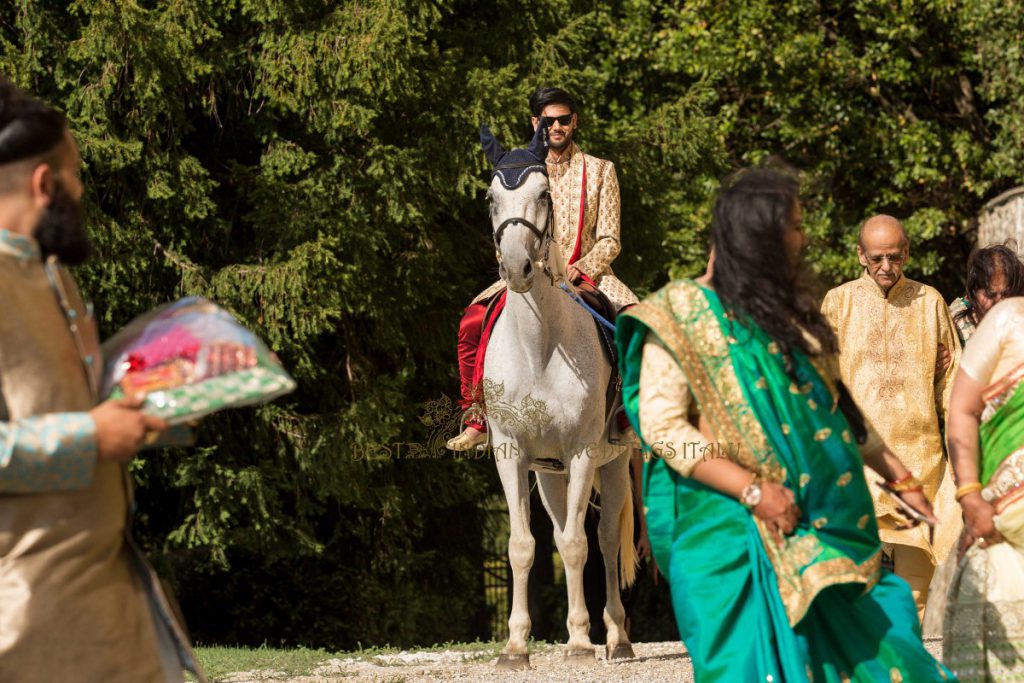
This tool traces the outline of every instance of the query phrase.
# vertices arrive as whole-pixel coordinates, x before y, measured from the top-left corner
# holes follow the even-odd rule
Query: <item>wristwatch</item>
[[[749,509],[753,509],[762,502],[762,490],[759,484],[752,482],[745,487],[742,492],[740,498],[740,502]]]

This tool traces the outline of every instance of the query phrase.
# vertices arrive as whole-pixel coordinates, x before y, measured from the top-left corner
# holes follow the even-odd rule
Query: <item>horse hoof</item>
[[[636,656],[630,643],[624,643],[615,646],[614,649],[609,649],[606,645],[606,656],[608,660],[623,659],[632,659]]]
[[[501,653],[498,658],[495,664],[495,669],[503,671],[514,671],[527,670],[530,668],[529,659],[529,654],[511,654]]]
[[[564,654],[564,660],[569,661],[573,663],[584,664],[595,662],[597,659],[597,652],[592,648],[588,648],[586,649],[566,650]]]

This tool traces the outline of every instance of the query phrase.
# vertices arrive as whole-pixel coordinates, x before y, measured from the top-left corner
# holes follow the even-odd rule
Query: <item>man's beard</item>
[[[549,133],[547,140],[549,147],[557,152],[561,152],[569,147],[572,142],[572,133],[565,135],[561,143],[557,145],[552,141]]]
[[[84,214],[80,203],[71,196],[62,185],[57,184],[52,200],[44,211],[34,232],[34,237],[38,243],[43,260],[54,254],[59,261],[67,265],[78,265],[85,262],[91,254],[92,246],[88,235],[84,227]]]

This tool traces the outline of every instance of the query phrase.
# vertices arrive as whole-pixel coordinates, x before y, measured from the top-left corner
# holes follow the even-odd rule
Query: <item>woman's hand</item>
[[[640,527],[640,532],[638,541],[636,545],[636,552],[638,561],[642,562],[645,558],[649,556],[653,559],[653,555],[647,530],[646,523],[642,521]],[[641,514],[641,520],[644,518]]]
[[[975,492],[963,497],[960,502],[963,509],[969,533],[975,538],[980,540],[983,547],[1004,541],[1004,539],[996,528],[994,522],[995,508],[982,498],[980,493]]]
[[[957,554],[957,563],[961,560],[968,549],[973,545],[976,540],[967,527],[965,519],[964,529],[959,540]]]
[[[921,490],[911,490],[897,493],[903,502],[925,517],[931,525],[935,526],[939,522],[935,517],[931,505]]]
[[[779,546],[783,544],[783,534],[791,534],[797,526],[801,512],[795,504],[795,498],[793,492],[780,484],[769,482],[761,483],[762,501],[752,509],[752,513],[763,521]]]
[[[643,562],[644,558],[649,558],[653,571],[653,581],[656,586],[658,583],[660,570],[652,551],[646,525],[645,523],[641,527],[640,537],[636,548],[637,558],[639,562]]]

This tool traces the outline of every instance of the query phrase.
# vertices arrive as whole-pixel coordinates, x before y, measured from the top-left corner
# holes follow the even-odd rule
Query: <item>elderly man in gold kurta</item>
[[[0,434],[0,681],[83,683],[160,683],[184,681],[183,668],[193,668],[202,682],[185,636],[150,568],[126,531],[132,492],[127,463],[149,437],[156,437],[168,424],[139,412],[140,402],[127,399],[96,404],[101,358],[91,315],[62,263],[73,265],[85,261],[90,247],[78,201],[83,191],[77,147],[61,114],[0,80]]]
[[[553,238],[568,265],[568,276],[575,283],[591,283],[608,297],[617,310],[639,301],[632,291],[614,275],[611,265],[620,251],[620,192],[613,162],[584,154],[572,139],[579,122],[575,102],[567,92],[558,88],[539,88],[530,98],[533,127],[545,126],[547,130],[548,150],[546,165],[554,215]],[[474,369],[479,361],[478,352],[486,303],[505,288],[505,283],[500,279],[475,297],[460,322],[458,353],[463,407],[469,407],[477,398],[473,380]],[[486,441],[485,424],[470,421],[464,432],[448,442],[448,448],[459,451],[468,450]]]
[[[955,543],[962,526],[953,496],[955,490],[944,453],[940,429],[960,349],[949,312],[937,290],[905,277],[901,270],[909,255],[909,240],[897,219],[882,215],[867,220],[861,229],[857,252],[864,271],[862,277],[829,291],[821,308],[835,330],[839,341],[841,376],[861,409],[893,452],[918,476],[940,522],[931,539],[927,525],[909,527],[890,496],[872,485],[881,538],[894,563],[895,573],[910,584],[922,620],[929,584],[936,564],[942,561]]]

